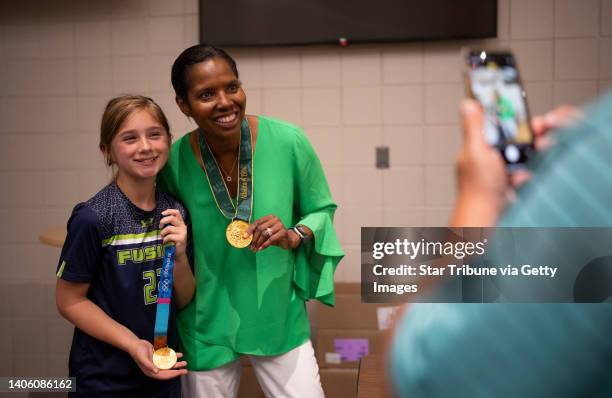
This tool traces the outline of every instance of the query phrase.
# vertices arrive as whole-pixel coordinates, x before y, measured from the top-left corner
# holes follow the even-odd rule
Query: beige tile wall
[[[612,0],[499,0],[498,39],[474,42],[417,43],[343,47],[323,46],[296,48],[232,49],[248,94],[248,111],[284,118],[304,127],[323,161],[334,195],[340,206],[335,224],[348,255],[336,274],[339,281],[359,281],[359,226],[446,225],[454,196],[454,156],[461,142],[456,106],[462,95],[458,51],[464,45],[499,45],[511,48],[518,58],[533,114],[563,103],[581,104],[612,87]],[[66,0],[0,0],[0,187],[0,250],[4,253],[0,293],[0,374],[62,374],[71,328],[57,316],[53,302],[54,272],[59,250],[38,244],[36,235],[45,228],[64,224],[74,204],[93,195],[109,178],[97,149],[97,127],[104,104],[112,95],[130,91],[147,94],[158,100],[168,115],[177,137],[192,127],[175,106],[169,78],[170,65],[180,50],[198,41],[198,0],[110,0],[88,1]],[[374,169],[374,147],[387,144],[391,149],[391,170]]]

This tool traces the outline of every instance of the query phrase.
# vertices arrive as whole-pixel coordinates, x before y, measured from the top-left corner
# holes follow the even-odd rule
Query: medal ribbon
[[[175,246],[172,242],[164,246],[164,254],[159,284],[154,332],[154,349],[158,349],[167,346],[167,334],[173,283],[173,274],[174,262]]]
[[[199,144],[205,171],[207,179],[217,206],[224,216],[229,219],[238,219],[249,222],[252,213],[253,167],[252,140],[251,132],[246,117],[242,122],[241,126],[239,154],[238,186],[237,197],[237,206],[232,201],[229,192],[220,171],[220,168],[205,139],[202,133],[199,134]]]

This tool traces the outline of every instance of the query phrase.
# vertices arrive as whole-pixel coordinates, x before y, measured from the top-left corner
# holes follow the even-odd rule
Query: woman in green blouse
[[[198,128],[179,139],[173,146],[169,160],[159,179],[161,187],[183,202],[191,216],[197,287],[194,299],[177,317],[182,346],[190,373],[183,381],[185,392],[190,395],[232,397],[237,394],[241,368],[239,359],[241,355],[249,355],[260,384],[267,396],[302,397],[323,397],[316,361],[310,341],[310,328],[305,306],[305,300],[316,299],[328,305],[334,302],[333,273],[343,254],[332,225],[335,207],[320,161],[301,129],[284,121],[262,116],[246,115],[246,96],[241,86],[235,61],[224,50],[204,45],[187,48],[176,60],[172,69],[172,81],[178,105],[183,113],[194,120]]]

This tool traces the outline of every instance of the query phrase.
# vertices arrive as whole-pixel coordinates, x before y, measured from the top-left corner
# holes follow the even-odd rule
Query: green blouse
[[[168,163],[157,178],[160,187],[181,201],[190,213],[195,262],[196,292],[193,301],[178,314],[178,325],[182,348],[189,370],[206,370],[219,367],[238,358],[240,354],[263,355],[276,355],[285,353],[307,341],[311,333],[304,301],[313,298],[331,306],[334,302],[333,274],[338,263],[344,255],[332,225],[336,205],[332,200],[329,188],[319,159],[301,129],[291,124],[275,119],[259,116],[259,125],[253,163],[253,212],[251,221],[269,214],[277,215],[286,227],[302,223],[314,232],[314,242],[291,251],[272,246],[256,254],[248,249],[235,249],[226,242],[225,231],[229,222],[217,207],[205,175],[192,150],[188,135],[184,136],[173,145]]]

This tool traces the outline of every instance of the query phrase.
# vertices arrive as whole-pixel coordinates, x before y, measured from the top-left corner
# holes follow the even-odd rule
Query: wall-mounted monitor
[[[200,0],[200,42],[221,46],[264,46],[398,42],[496,37],[497,28],[497,0],[307,0]]]

